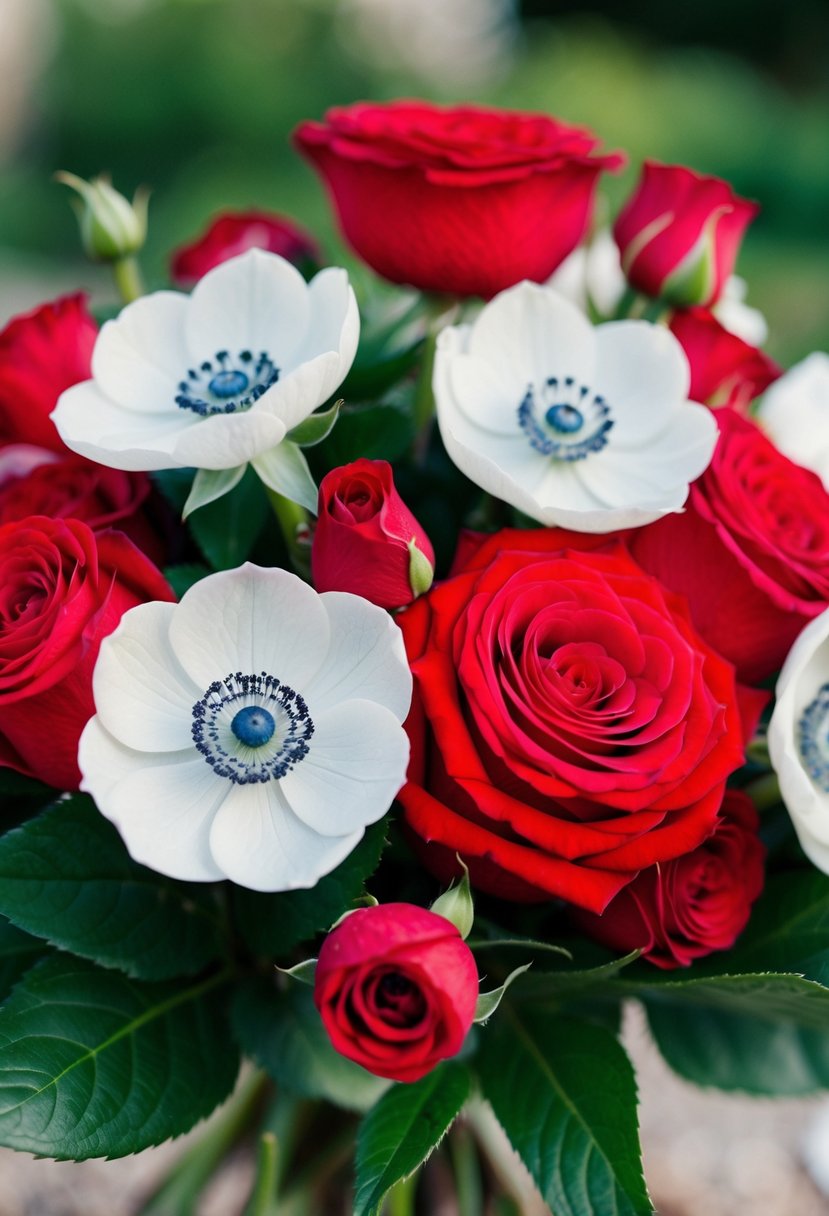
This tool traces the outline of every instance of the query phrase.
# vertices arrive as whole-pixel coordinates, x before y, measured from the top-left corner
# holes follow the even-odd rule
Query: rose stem
[[[128,304],[136,300],[144,294],[144,284],[137,260],[133,255],[114,260],[112,267],[115,282],[124,304]]]
[[[137,1216],[190,1216],[195,1212],[198,1198],[216,1170],[222,1163],[229,1149],[245,1131],[270,1082],[262,1072],[254,1070],[245,1075],[234,1093],[208,1125],[203,1135],[182,1154],[159,1187],[140,1210]]]
[[[278,1212],[276,1194],[279,1155],[276,1137],[273,1132],[266,1131],[260,1136],[257,1154],[256,1176],[250,1200],[244,1211],[244,1216],[276,1216]]]
[[[418,1177],[418,1171],[397,1183],[388,1194],[386,1205],[387,1216],[414,1216],[415,1210],[414,1200]]]
[[[450,1154],[455,1176],[459,1212],[459,1216],[478,1216],[484,1209],[483,1191],[479,1160],[474,1139],[465,1123],[460,1122],[453,1129],[449,1139]]]
[[[282,495],[266,487],[268,498],[284,539],[293,568],[301,577],[310,583],[310,544],[299,537],[309,535],[309,513],[301,506],[291,501]]]

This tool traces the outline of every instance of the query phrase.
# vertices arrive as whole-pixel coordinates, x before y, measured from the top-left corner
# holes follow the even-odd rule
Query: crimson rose
[[[407,725],[413,745],[409,781],[398,796],[426,861],[444,878],[456,869],[455,853],[464,858],[476,886],[507,899],[530,900],[556,896],[598,913],[642,868],[686,854],[710,834],[722,801],[726,778],[743,760],[743,737],[732,668],[703,642],[690,623],[683,603],[641,570],[621,543],[549,529],[533,531],[503,531],[482,540],[475,552],[467,537],[462,568],[399,616],[415,680],[415,698]]]
[[[670,328],[682,346],[690,365],[691,377],[689,395],[692,400],[709,405],[713,408],[726,406],[745,414],[752,400],[761,394],[781,373],[780,367],[763,352],[728,330],[705,308],[698,307],[677,311],[671,319]]]
[[[215,217],[206,230],[198,239],[176,250],[171,257],[171,277],[178,286],[189,287],[217,265],[252,248],[260,248],[279,255],[298,266],[318,263],[321,257],[319,248],[311,236],[291,220],[281,215],[255,210],[241,212],[227,212]]]
[[[383,277],[428,291],[488,297],[523,279],[544,281],[577,245],[589,223],[599,172],[618,169],[623,162],[619,155],[593,156],[598,141],[586,130],[567,126],[552,117],[467,106],[443,109],[424,102],[406,101],[386,104],[361,103],[327,111],[324,123],[303,122],[294,136],[298,148],[317,167],[331,195],[343,233],[358,255]]]
[[[695,625],[707,642],[735,664],[739,678],[751,684],[763,680],[779,668],[800,630],[829,605],[829,496],[817,475],[786,458],[756,425],[730,409],[716,412],[721,435],[710,466],[692,486],[684,511],[630,533],[627,543],[639,563],[668,587],[686,597]]]
[[[687,966],[695,959],[731,947],[748,922],[751,907],[763,888],[765,848],[757,836],[758,816],[750,797],[740,791],[728,790],[712,835],[693,851],[681,857],[644,870],[610,903],[601,917],[582,912],[577,919],[582,930],[615,950],[626,952],[641,948],[646,959],[664,969]]]
[[[679,307],[698,304],[712,305],[719,297],[735,263],[744,231],[759,210],[758,206],[735,195],[730,185],[719,178],[703,176],[685,167],[646,161],[638,187],[626,204],[614,225],[614,236],[619,247],[623,269],[630,284],[647,295],[664,298]]]
[[[155,566],[122,533],[111,531],[95,534],[83,521],[33,517],[0,526],[0,763],[63,789],[77,789],[80,779],[77,758],[78,740],[85,724],[93,714],[92,673],[102,638],[114,630],[125,610],[148,600],[173,600],[171,589]]]
[[[49,416],[63,391],[90,376],[92,351],[98,328],[86,308],[85,297],[79,294],[65,297],[43,305],[31,312],[12,319],[0,335],[0,443],[23,443],[60,452],[66,451]]]
[[[342,591],[360,595],[383,608],[397,608],[409,603],[431,584],[434,567],[434,552],[428,537],[396,490],[391,467],[386,461],[362,459],[335,469],[324,477],[320,487],[317,524],[314,535],[311,562],[314,585],[319,592]]]
[[[404,1082],[416,1081],[443,1059],[457,1054],[472,1024],[478,995],[478,976],[474,957],[455,926],[442,916],[408,903],[392,903],[357,910],[349,915],[325,938],[316,967],[314,999],[332,1043],[339,1052],[376,1075]]]

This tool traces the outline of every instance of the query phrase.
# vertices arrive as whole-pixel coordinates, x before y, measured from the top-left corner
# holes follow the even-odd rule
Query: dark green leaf
[[[17,926],[61,948],[144,979],[158,979],[195,973],[219,953],[221,925],[211,901],[212,888],[168,880],[131,860],[115,828],[97,811],[92,800],[83,794],[58,802],[0,839],[0,912]]]
[[[396,406],[388,404],[368,407],[343,407],[336,427],[320,449],[328,467],[349,463],[361,457],[373,459],[384,459],[392,461],[399,457],[410,447],[415,432],[414,423],[408,414]]]
[[[482,1048],[479,1058],[484,1092],[512,1144],[528,1168],[546,1202],[558,1216],[634,1216],[652,1212],[642,1173],[636,1116],[636,1085],[632,1067],[616,1038],[601,1027],[534,1008],[515,1009],[509,1006],[502,1009],[482,1036]]]
[[[63,954],[42,961],[23,978],[0,1013],[0,1145],[60,1159],[121,1156],[138,1151],[186,1131],[228,1095],[239,1066],[223,1010],[222,976],[195,983],[143,984]]]
[[[191,489],[196,470],[191,468],[154,471],[151,475],[152,479],[163,496],[180,516]]]
[[[576,966],[560,967],[544,970],[533,970],[521,979],[517,995],[521,997],[527,996],[534,1001],[568,999],[574,994],[578,994],[580,990],[608,984],[621,972],[639,957],[640,951],[634,951],[627,955],[586,968]]]
[[[242,1048],[274,1078],[281,1087],[293,1093],[315,1098],[323,1098],[347,1109],[366,1110],[389,1085],[341,1055],[332,1046],[313,1001],[312,990],[300,983],[290,983],[286,990],[280,990],[273,981],[259,979],[247,982],[238,989],[233,1003],[233,1025]]]
[[[214,570],[235,568],[247,559],[269,515],[269,508],[264,488],[256,473],[249,467],[238,485],[222,498],[196,510],[189,518],[188,523],[193,535],[202,551]]]
[[[24,775],[12,769],[3,767],[0,771],[0,795],[7,797],[39,799],[53,799],[56,791],[51,787]]]
[[[364,1119],[358,1135],[355,1166],[356,1174],[356,1191],[353,1216],[379,1216],[385,1196],[396,1183],[410,1176],[429,1156],[451,1126],[469,1094],[470,1082],[467,1070],[457,1063],[444,1063],[415,1083],[396,1085],[386,1093]]]
[[[318,882],[314,888],[270,895],[239,888],[233,888],[234,905],[239,929],[251,949],[258,954],[282,957],[297,944],[310,939],[328,928],[362,894],[365,881],[376,869],[385,841],[386,824],[381,822],[368,828],[362,841],[338,868]]]
[[[0,1005],[4,1001],[18,980],[44,953],[46,949],[43,942],[21,931],[4,919],[0,919]]]
[[[176,596],[180,599],[189,588],[206,576],[211,573],[210,569],[205,565],[198,563],[186,563],[168,567],[164,570],[164,574],[173,589]]]
[[[829,989],[795,975],[768,974],[725,976],[636,985],[645,1004],[650,1025],[664,1058],[674,1070],[700,1085],[759,1094],[794,1095],[829,1088]]]

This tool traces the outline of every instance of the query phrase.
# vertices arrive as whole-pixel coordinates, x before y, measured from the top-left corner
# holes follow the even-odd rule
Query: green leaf
[[[44,943],[18,929],[6,920],[0,918],[0,1005],[3,1002],[19,979],[45,952]]]
[[[595,987],[608,986],[627,967],[638,959],[641,952],[637,950],[626,955],[589,968],[567,967],[556,969],[534,971],[523,978],[521,982],[521,997],[527,996],[534,1001],[568,999],[582,991]]]
[[[652,1212],[642,1172],[636,1117],[637,1091],[632,1067],[616,1038],[601,1027],[534,1008],[515,1009],[508,1004],[483,1035],[479,1060],[484,1092],[512,1144],[528,1168],[546,1202],[558,1216],[635,1216]]]
[[[197,543],[214,570],[229,569],[238,566],[248,558],[269,515],[268,501],[261,483],[253,470],[249,466],[238,485],[220,499],[200,508],[189,517],[188,524]]]
[[[644,1001],[651,1029],[666,1061],[676,1072],[699,1085],[766,1095],[792,1095],[809,1093],[829,1086],[829,989],[796,975],[760,974],[727,976],[636,984],[635,991]]]
[[[325,442],[324,457],[328,467],[349,463],[359,458],[395,460],[408,450],[414,437],[415,429],[411,416],[393,404],[364,407],[343,407],[337,427]]]
[[[386,1093],[364,1119],[358,1134],[355,1165],[356,1177],[356,1192],[353,1211],[355,1216],[379,1216],[385,1196],[395,1184],[408,1177],[426,1160],[453,1123],[469,1094],[470,1080],[467,1070],[458,1063],[444,1063],[415,1083],[396,1085]]]
[[[231,468],[216,470],[198,469],[188,497],[182,509],[182,519],[186,520],[194,511],[218,500],[228,494],[239,484],[245,473],[246,464]]]
[[[362,894],[365,880],[376,870],[385,842],[386,823],[381,822],[368,828],[363,839],[339,867],[319,881],[313,889],[274,894],[264,894],[237,887],[233,887],[233,900],[239,929],[248,945],[255,953],[282,958],[293,946],[310,939],[331,926],[353,901]]]
[[[41,799],[52,799],[55,795],[55,789],[9,768],[0,767],[0,795],[7,797]]]
[[[312,991],[304,985],[292,984],[283,992],[269,979],[255,979],[241,985],[234,997],[232,1019],[238,1040],[244,1051],[266,1070],[285,1090],[308,1097],[325,1099],[347,1109],[361,1111],[371,1106],[388,1086],[388,1082],[374,1076],[336,1051],[330,1041],[314,1004]]]
[[[173,565],[164,569],[164,576],[170,584],[177,598],[181,598],[189,588],[212,572],[206,565],[196,562]]]
[[[326,410],[315,412],[311,414],[289,432],[287,438],[290,442],[301,447],[314,446],[322,441],[329,435],[337,420],[343,402],[341,398]]]
[[[143,984],[63,954],[40,962],[20,981],[0,1014],[0,1145],[62,1160],[120,1156],[139,1151],[187,1130],[226,1097],[234,1083],[239,1064],[224,1014],[221,975],[194,984]]]
[[[79,795],[58,802],[0,839],[0,912],[18,927],[59,947],[106,965],[117,967],[138,978],[157,979],[196,973],[221,951],[221,923],[211,903],[211,888],[169,880],[132,861],[115,828],[98,812],[89,796]]]

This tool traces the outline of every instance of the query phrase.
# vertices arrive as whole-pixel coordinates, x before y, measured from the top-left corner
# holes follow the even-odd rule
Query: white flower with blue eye
[[[688,401],[689,369],[683,350],[668,329],[642,321],[611,322],[594,328],[580,311],[551,288],[525,282],[503,292],[488,303],[471,326],[449,327],[439,335],[433,384],[441,436],[452,460],[475,484],[542,523],[596,534],[644,524],[683,507],[691,481],[706,469],[716,444],[718,430],[711,410]]]
[[[368,825],[382,818],[405,779],[410,744],[402,725],[410,705],[412,682],[399,628],[387,613],[358,596],[334,592],[319,595],[292,573],[250,565],[212,575],[194,585],[177,604],[154,602],[131,608],[101,647],[94,674],[95,715],[85,728],[78,748],[83,788],[118,829],[134,859],[170,877],[199,882],[224,879],[264,892],[311,887],[352,852]]]
[[[314,511],[317,492],[301,451],[289,434],[334,393],[351,367],[359,339],[359,314],[345,269],[326,268],[307,284],[293,265],[279,256],[256,249],[222,263],[199,280],[191,295],[163,290],[138,299],[101,328],[92,356],[92,378],[63,392],[51,417],[68,448],[106,466],[127,470],[156,470],[190,466],[207,472],[202,476],[200,502],[217,496],[239,481],[249,461],[268,486]]]
[[[771,761],[779,780],[781,795],[804,851],[815,866],[829,875],[829,609],[808,624],[798,637],[784,663],[776,688],[776,702],[768,730],[768,744]]]

